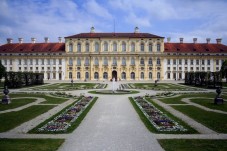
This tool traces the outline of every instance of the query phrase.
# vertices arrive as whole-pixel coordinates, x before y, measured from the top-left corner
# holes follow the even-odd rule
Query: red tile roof
[[[164,52],[175,52],[192,53],[190,52],[197,53],[227,53],[227,46],[222,44],[215,44],[209,43],[211,44],[203,43],[195,43],[197,44],[191,43],[165,43],[164,46]]]
[[[78,34],[66,37],[64,38],[165,38],[160,36],[159,36],[148,33],[82,33]]]
[[[12,44],[7,44],[0,46],[0,53],[25,53],[30,52],[34,53],[39,52],[64,52],[65,50],[65,43],[10,43]]]

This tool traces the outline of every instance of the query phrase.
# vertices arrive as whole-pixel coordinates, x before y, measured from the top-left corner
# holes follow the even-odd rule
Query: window
[[[6,66],[7,64],[7,60],[5,58],[4,63]]]
[[[160,62],[160,60],[161,59],[157,58],[157,65],[158,65],[162,64]]]
[[[38,67],[36,67],[37,72],[38,71]]]
[[[77,60],[77,66],[80,66],[81,64],[81,59],[79,57]]]
[[[176,59],[173,60],[173,65],[176,65]]]
[[[69,60],[69,65],[73,65],[73,59],[71,57]]]
[[[108,65],[108,59],[105,57],[103,61],[103,65]]]
[[[50,59],[47,60],[48,64],[49,66],[50,64]]]
[[[152,65],[152,58],[149,58],[148,63],[150,65]]]
[[[191,63],[189,64],[193,65],[193,59],[191,59]]]
[[[191,71],[195,70],[193,68],[193,67],[191,67]]]
[[[89,73],[87,71],[85,74],[85,78],[88,79],[89,79]]]
[[[219,71],[219,67],[216,67],[216,71]]]
[[[210,67],[207,67],[207,71],[210,71]]]
[[[21,70],[21,67],[19,67],[19,70]]]
[[[160,52],[161,49],[160,46],[161,48],[160,44],[157,44],[157,52]]]
[[[140,77],[140,79],[144,79],[144,72],[141,72]]]
[[[180,58],[179,60],[179,65],[181,65],[182,64],[182,60]]]
[[[135,52],[135,43],[131,43],[131,52]]]
[[[167,65],[170,65],[170,59],[167,60]]]
[[[167,79],[170,79],[170,73],[167,73]]]
[[[189,70],[187,69],[189,68],[185,67],[185,71]]]
[[[126,59],[124,58],[122,58],[122,65],[126,65]]]
[[[207,65],[210,65],[210,60],[207,60]]]
[[[202,61],[202,65],[204,65],[205,64],[203,59]]]
[[[108,74],[109,73],[105,72],[103,74],[103,79],[108,79]]]
[[[199,65],[199,60],[196,60],[196,65]]]
[[[73,44],[71,42],[69,45],[69,52],[73,52]]]
[[[19,59],[18,64],[21,65],[21,59]]]
[[[33,65],[33,59],[30,59],[30,65]]]
[[[117,65],[117,60],[114,56],[113,61],[113,65]]]
[[[77,78],[79,81],[80,77],[81,79],[80,72],[77,72]]]
[[[99,61],[98,58],[95,58],[94,63],[95,65],[99,65]]]
[[[108,51],[108,43],[106,42],[104,42],[104,51]]]
[[[188,60],[186,58],[185,63],[186,66],[188,64]]]
[[[150,43],[148,47],[149,52],[152,52],[152,44]]]
[[[131,65],[135,65],[135,60],[132,56],[131,61]]]
[[[149,72],[149,79],[152,79],[152,72]]]
[[[85,46],[86,52],[89,52],[89,43],[86,43],[86,48]]]
[[[115,41],[113,44],[113,51],[115,51],[116,53],[117,49],[117,43]]]
[[[219,60],[216,60],[216,65],[219,65]]]
[[[121,79],[126,79],[126,73],[124,72],[122,72],[121,77]]]
[[[199,67],[196,67],[196,70],[199,71]]]
[[[131,72],[131,79],[135,80],[135,73],[133,72]]]
[[[99,50],[99,44],[97,43],[95,43],[95,52],[98,52]]]
[[[160,79],[160,72],[157,72],[157,79]]]
[[[144,43],[141,43],[140,48],[141,52],[144,52]]]
[[[124,42],[122,42],[122,52],[126,52],[126,43]]]
[[[61,65],[62,64],[62,60],[60,58],[59,60],[59,65]]]
[[[81,52],[81,43],[78,43],[77,46],[77,52]]]
[[[27,60],[25,58],[24,63],[24,65],[27,65]]]
[[[69,72],[69,79],[72,79],[72,72]]]
[[[202,67],[202,71],[204,71],[204,67]]]
[[[99,75],[98,72],[95,72],[94,75],[94,79],[98,80],[99,79]]]
[[[140,60],[140,64],[143,65],[144,65],[144,59],[142,57]]]
[[[87,57],[85,60],[85,66],[88,66],[89,64],[89,59]]]
[[[176,67],[173,67],[173,70],[176,71]]]
[[[56,65],[56,59],[53,59],[53,65]]]
[[[170,71],[170,67],[167,67],[167,70]]]

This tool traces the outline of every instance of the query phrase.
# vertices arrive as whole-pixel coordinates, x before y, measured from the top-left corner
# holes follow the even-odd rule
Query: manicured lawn
[[[0,150],[3,151],[56,151],[61,145],[64,141],[64,139],[0,139]]]
[[[15,93],[17,94],[12,93],[14,94],[10,94],[8,95],[12,98],[27,97],[33,97],[42,98],[46,99],[46,101],[41,103],[44,104],[60,104],[68,100],[69,99],[56,97],[52,96],[49,96],[45,94],[38,94],[28,93],[30,94],[24,93]]]
[[[196,103],[211,109],[219,110],[227,112],[227,104],[226,103],[218,105],[214,104],[214,99],[190,99],[192,103],[193,102]]]
[[[227,145],[227,140],[207,140],[189,139],[165,139],[167,140],[163,139],[165,140],[158,140],[158,141],[163,148],[167,151],[202,151],[226,151]]]
[[[46,112],[56,106],[52,105],[46,105],[48,106],[42,105],[35,105],[30,107],[29,107],[25,109],[19,111],[6,113],[0,114],[0,122],[1,120],[0,128],[0,132],[4,132],[16,127],[21,124],[34,118],[41,114],[45,113]]]
[[[164,103],[169,104],[186,104],[186,103],[181,101],[181,99],[185,97],[186,96],[181,96],[183,95],[174,97],[167,98],[163,98],[157,99]]]
[[[109,90],[103,90],[103,92],[101,92],[102,90],[100,92],[100,89],[97,93],[97,91],[89,91],[87,92],[93,94],[97,94],[110,95],[117,95],[130,94],[135,94],[140,92],[138,91],[124,92],[126,93],[122,92],[118,93],[119,92],[114,93],[113,94],[111,90],[107,91]]]
[[[0,102],[0,111],[11,109],[19,107],[33,102],[37,99],[29,98],[20,98],[18,99],[11,99],[11,103],[7,105],[5,104],[1,104]]]
[[[153,102],[151,100],[147,99],[149,101],[156,107],[161,111],[167,115],[169,117],[180,124],[181,125],[185,127],[185,128],[189,130],[184,132],[185,131],[167,132],[157,131],[155,128],[146,117],[136,104],[130,96],[129,99],[134,108],[138,114],[140,118],[143,122],[145,126],[146,126],[148,130],[154,133],[158,133],[171,134],[192,134],[197,133],[196,130],[195,130],[189,126],[181,120],[171,114]]]
[[[222,114],[213,112],[209,112],[198,108],[193,106],[189,106],[190,105],[186,106],[171,106],[175,109],[185,114],[194,119],[198,122],[210,128],[211,129],[220,133],[227,133],[227,119],[226,114]]]

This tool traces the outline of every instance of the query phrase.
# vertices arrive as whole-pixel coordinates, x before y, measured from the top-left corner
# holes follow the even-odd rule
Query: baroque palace
[[[113,78],[117,80],[173,80],[184,79],[185,75],[185,72],[196,71],[206,71],[215,72],[220,70],[222,63],[227,57],[227,46],[222,44],[221,43],[221,39],[216,39],[217,43],[211,43],[209,38],[206,39],[206,43],[198,43],[197,38],[193,38],[193,43],[184,43],[181,37],[179,43],[174,43],[170,42],[170,38],[167,38],[167,42],[164,42],[164,37],[159,36],[148,33],[140,33],[138,26],[133,33],[96,33],[94,27],[92,27],[90,33],[82,33],[71,36],[65,37],[65,43],[60,36],[59,41],[55,43],[50,43],[49,38],[45,37],[43,43],[36,43],[36,38],[31,38],[31,43],[23,43],[23,38],[18,38],[19,42],[17,43],[13,43],[12,39],[8,38],[6,44],[0,46],[0,57],[2,64],[6,67],[7,71],[28,72],[35,72],[44,73],[44,79],[59,80],[109,80]]]

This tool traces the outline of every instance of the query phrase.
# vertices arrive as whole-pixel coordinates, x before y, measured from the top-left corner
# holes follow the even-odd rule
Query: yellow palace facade
[[[140,33],[137,27],[135,29],[133,33],[96,33],[94,27],[92,27],[89,33],[82,33],[66,37],[64,43],[60,37],[58,43],[50,43],[48,38],[45,38],[45,43],[36,43],[33,37],[31,43],[23,43],[23,39],[19,38],[19,43],[12,43],[12,39],[8,39],[6,44],[0,46],[0,57],[3,65],[6,67],[7,71],[36,72],[44,73],[44,78],[54,80],[109,80],[113,78],[117,80],[167,80],[184,79],[185,72],[192,71],[219,71],[222,63],[227,58],[227,46],[222,44],[221,43],[221,39],[217,39],[217,43],[210,43],[210,39],[208,38],[205,43],[198,43],[196,38],[194,38],[192,43],[184,43],[181,37],[179,43],[171,43],[169,38],[167,38],[167,42],[164,42],[164,37],[159,36],[148,33]]]

